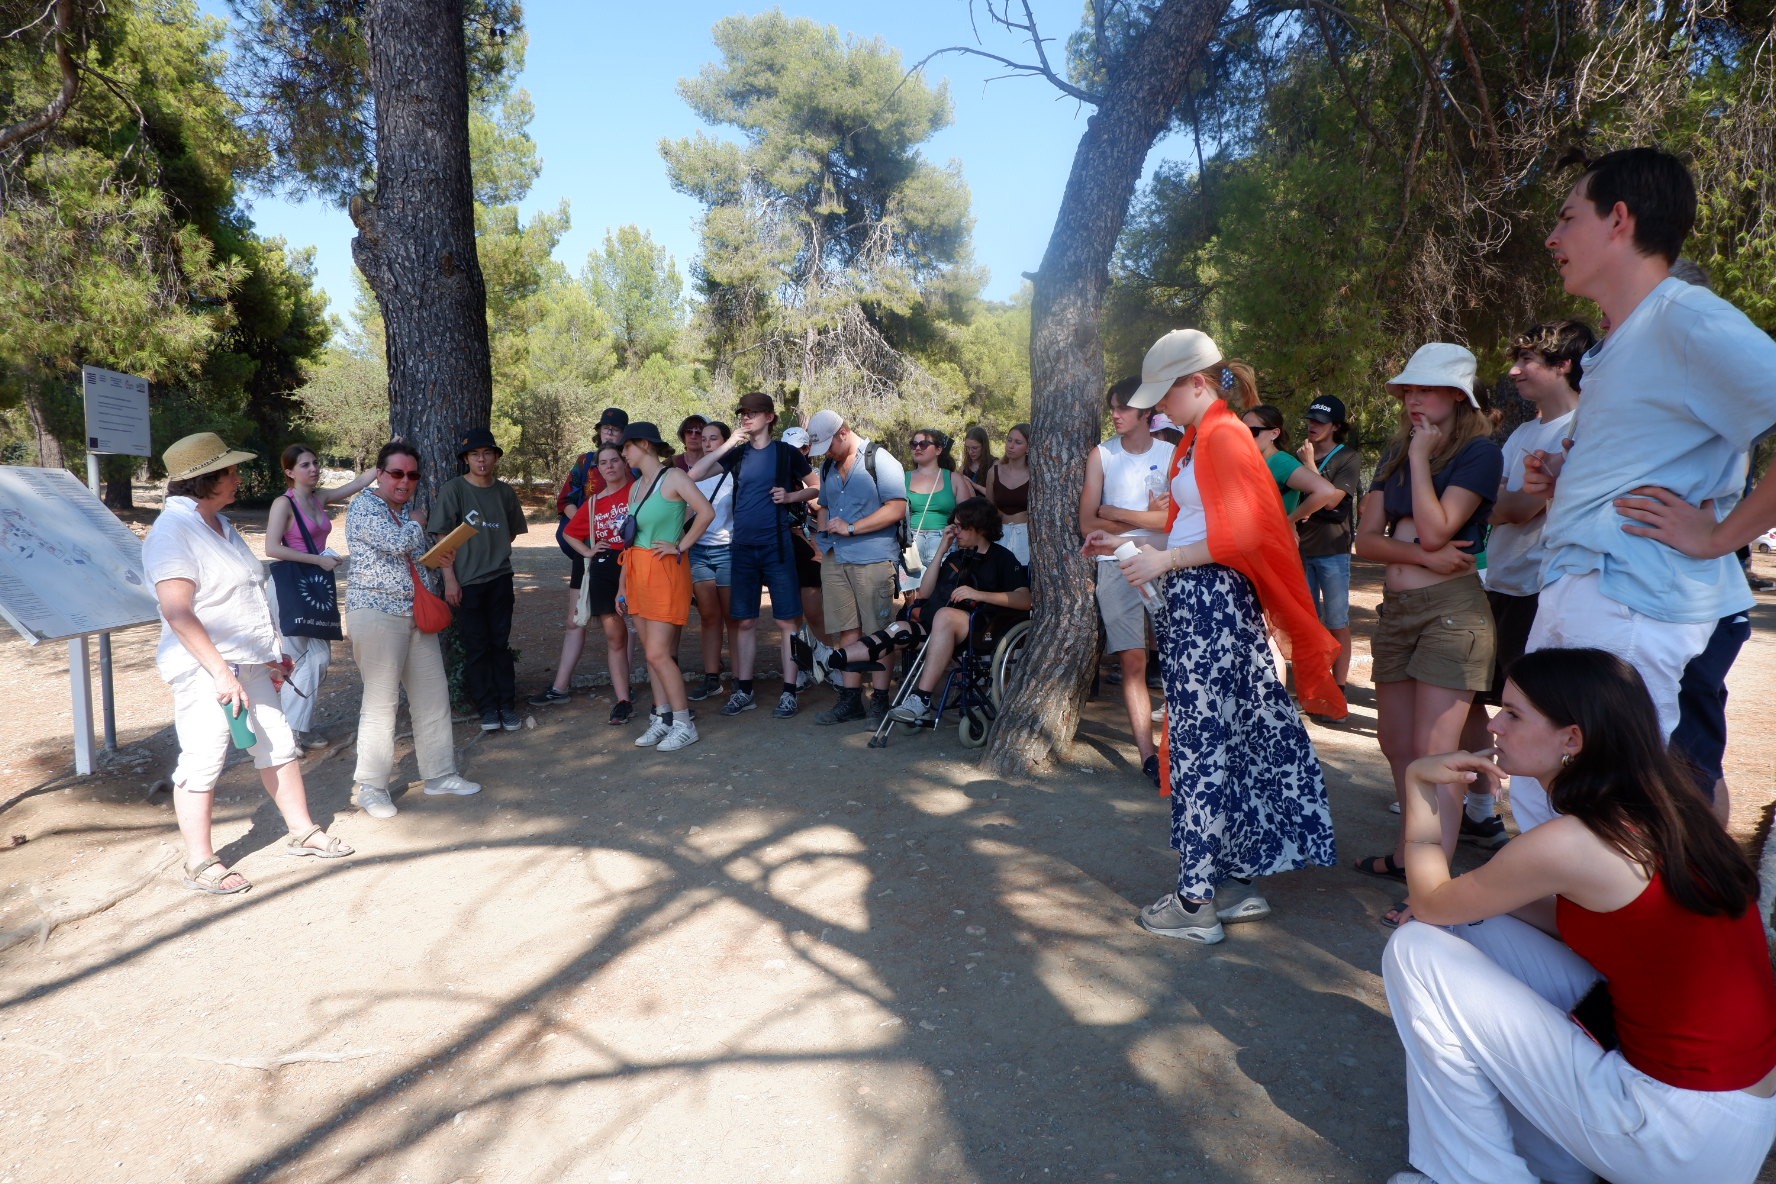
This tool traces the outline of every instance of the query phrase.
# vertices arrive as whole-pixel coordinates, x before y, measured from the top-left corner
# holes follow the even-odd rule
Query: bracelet
[[[1442,847],[1442,839],[1407,839],[1406,844],[1430,845]]]

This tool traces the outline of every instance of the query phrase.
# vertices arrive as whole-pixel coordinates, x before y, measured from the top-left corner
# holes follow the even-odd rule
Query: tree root
[[[58,911],[44,908],[41,902],[42,887],[34,885],[30,889],[40,915],[35,921],[0,932],[0,952],[35,936],[38,950],[42,950],[53,930],[62,925],[88,918],[106,910],[141,890],[161,874],[178,856],[178,851],[171,851],[146,870],[141,876],[100,900]]]
[[[349,1049],[336,1052],[298,1051],[264,1058],[222,1057],[196,1053],[172,1053],[182,1059],[267,1072],[294,1064],[317,1063],[340,1063],[377,1056],[388,1055],[387,1050],[376,1048],[363,1049]]]

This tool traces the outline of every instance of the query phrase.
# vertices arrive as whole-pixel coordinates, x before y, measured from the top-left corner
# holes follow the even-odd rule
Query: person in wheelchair
[[[978,633],[986,629],[986,617],[971,618],[973,608],[988,606],[1027,612],[1031,604],[1027,569],[999,541],[1003,527],[1001,514],[986,497],[975,496],[960,502],[937,547],[938,560],[929,564],[914,599],[903,613],[903,618],[833,654],[834,667],[876,661],[894,648],[926,643],[926,655],[918,685],[888,717],[911,723],[930,721],[936,715],[930,699],[947,672],[951,658],[973,628]]]

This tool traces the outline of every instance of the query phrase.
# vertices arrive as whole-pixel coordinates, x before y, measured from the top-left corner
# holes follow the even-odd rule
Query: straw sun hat
[[[257,458],[255,453],[232,449],[215,433],[203,432],[186,436],[168,447],[163,456],[169,481],[185,480]]]

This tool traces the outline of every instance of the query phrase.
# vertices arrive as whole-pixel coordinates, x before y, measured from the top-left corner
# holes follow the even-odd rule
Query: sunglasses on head
[[[392,479],[398,481],[409,480],[418,481],[421,477],[421,472],[417,467],[411,471],[392,468],[384,468],[383,473]]]

